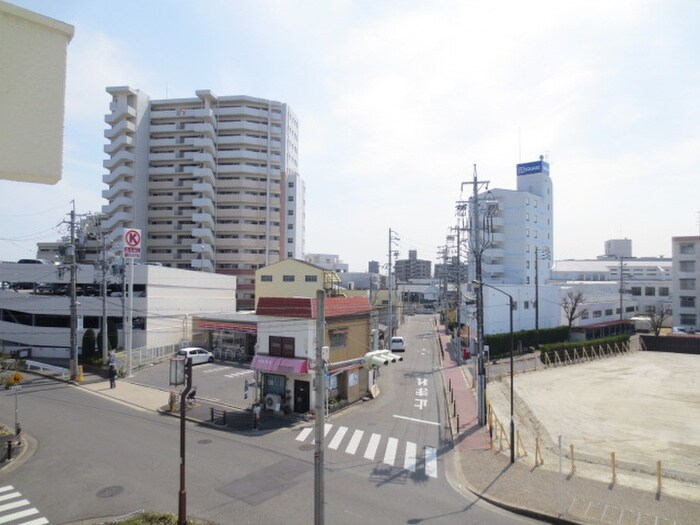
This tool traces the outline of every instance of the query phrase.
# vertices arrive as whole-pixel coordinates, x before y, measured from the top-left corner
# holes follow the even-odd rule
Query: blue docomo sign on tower
[[[549,164],[542,160],[537,161],[533,162],[518,164],[516,166],[517,174],[518,176],[523,175],[535,174],[539,173],[548,174],[549,172]]]

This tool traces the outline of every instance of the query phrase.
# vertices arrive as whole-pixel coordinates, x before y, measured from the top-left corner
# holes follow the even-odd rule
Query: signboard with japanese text
[[[140,259],[141,255],[141,231],[138,229],[124,229],[123,234],[123,254],[124,258]]]

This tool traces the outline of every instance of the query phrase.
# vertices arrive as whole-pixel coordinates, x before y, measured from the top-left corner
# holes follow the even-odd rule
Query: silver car
[[[189,347],[181,349],[178,353],[178,357],[179,356],[187,358],[192,358],[192,363],[193,365],[202,363],[213,362],[214,358],[212,353],[202,348],[196,347]]]

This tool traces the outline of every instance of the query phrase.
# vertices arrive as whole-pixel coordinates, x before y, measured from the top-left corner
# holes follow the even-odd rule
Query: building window
[[[680,324],[683,325],[687,325],[695,327],[697,326],[697,319],[696,315],[692,314],[680,314]]]
[[[528,301],[524,301],[524,309],[529,309],[530,307],[530,302]]]
[[[599,310],[595,310],[592,315],[594,319],[595,318],[600,318],[602,316],[602,312]]]
[[[625,312],[628,313],[634,312],[635,311],[635,307],[633,306],[629,306],[625,308]]]
[[[317,275],[305,275],[305,282],[317,282]]]
[[[679,268],[681,272],[695,272],[695,261],[691,260],[687,261],[680,261],[679,266],[681,267]]]
[[[658,295],[666,297],[669,296],[669,288],[667,287],[659,287],[658,291]]]
[[[694,254],[695,252],[695,245],[691,243],[681,243],[679,246],[679,253],[682,254]]]
[[[293,202],[294,200],[294,196],[288,196],[288,200],[289,202]]]
[[[273,276],[271,275],[261,275],[261,281],[264,282],[272,282],[273,280]]]
[[[646,288],[645,286],[645,296],[655,296],[655,289],[656,288],[647,286]]]
[[[528,227],[526,230],[526,237],[530,237],[530,230]]]
[[[680,299],[680,306],[683,307],[687,307],[694,308],[696,304],[696,298],[693,296],[681,296]]]
[[[607,316],[612,316],[613,314],[613,309],[606,309],[605,314]]]
[[[526,221],[529,221],[530,220],[530,216],[529,213],[526,213]]]
[[[679,279],[679,289],[682,290],[695,290],[695,279]]]
[[[331,348],[344,348],[347,346],[347,342],[348,336],[346,331],[342,330],[330,331],[330,344]]]
[[[586,310],[585,310],[582,312],[581,319],[585,320],[589,319],[589,312]]]
[[[288,230],[293,230],[294,226],[293,224],[288,224],[287,227]]]
[[[283,282],[294,282],[295,280],[295,276],[293,275],[283,275]]]
[[[641,287],[638,287],[634,286],[632,287],[631,288],[631,295],[636,296],[641,296]]]
[[[288,216],[292,216],[294,215],[294,211],[292,210],[288,210],[287,212]]]
[[[288,357],[295,358],[295,341],[293,337],[269,336],[269,356]]]

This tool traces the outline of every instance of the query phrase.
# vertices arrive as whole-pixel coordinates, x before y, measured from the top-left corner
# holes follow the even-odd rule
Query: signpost
[[[125,329],[128,329],[128,336],[126,337],[127,367],[126,373],[127,377],[131,377],[131,353],[133,340],[132,336],[133,320],[133,292],[134,270],[134,259],[140,259],[141,255],[141,231],[138,229],[129,229],[125,228],[123,231],[123,257],[129,260],[130,272],[128,288],[128,300],[129,304],[127,322]]]

